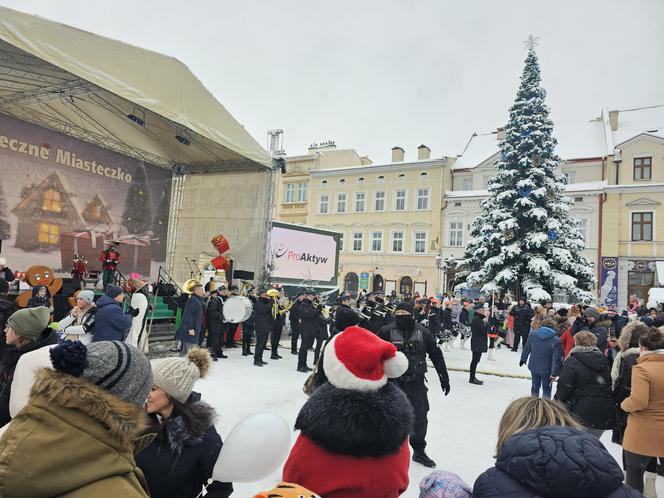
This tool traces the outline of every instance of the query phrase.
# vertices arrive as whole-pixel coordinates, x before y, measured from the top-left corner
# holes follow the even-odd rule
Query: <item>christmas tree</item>
[[[2,185],[0,185],[0,240],[8,240],[10,237],[10,224],[6,220],[8,219],[7,206],[5,198],[5,194]]]
[[[140,235],[144,234],[150,230],[152,222],[150,195],[149,194],[144,168],[141,166],[136,169],[126,198],[123,216],[123,223],[129,234]]]
[[[531,36],[527,42],[528,51],[519,89],[511,110],[505,140],[500,143],[500,158],[496,163],[496,175],[488,184],[489,197],[481,203],[483,214],[472,223],[470,240],[460,265],[459,286],[481,288],[482,293],[522,291],[533,301],[550,300],[555,292],[568,293],[580,300],[593,300],[593,294],[589,291],[594,280],[590,262],[582,254],[584,247],[578,223],[568,213],[573,200],[563,195],[565,178],[555,171],[561,161],[554,151],[557,141],[552,135],[553,127],[545,101],[546,92],[541,86],[539,63],[534,49],[535,39]]]

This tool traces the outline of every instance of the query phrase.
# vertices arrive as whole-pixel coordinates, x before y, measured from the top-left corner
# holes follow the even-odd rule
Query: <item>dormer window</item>
[[[342,178],[343,179],[339,179],[339,184],[345,184],[346,180]]]

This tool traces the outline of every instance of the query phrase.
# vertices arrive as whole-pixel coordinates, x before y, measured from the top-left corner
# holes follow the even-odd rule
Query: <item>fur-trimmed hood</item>
[[[619,350],[625,352],[629,348],[629,344],[631,340],[633,332],[637,328],[646,326],[645,324],[638,320],[632,320],[622,328],[618,341]]]
[[[363,393],[337,388],[328,383],[324,384],[317,389],[301,409],[296,421],[295,428],[314,442],[329,452],[358,457],[378,457],[397,453],[409,434],[413,421],[412,407],[402,390],[390,382],[375,392]]]
[[[185,446],[192,446],[201,442],[205,437],[210,426],[213,424],[216,417],[216,411],[208,404],[202,401],[198,401],[186,405],[190,416],[186,417],[181,414],[177,414],[165,420],[157,428],[158,432],[158,437],[164,439],[171,451],[180,454]],[[156,417],[152,419],[157,423]]]

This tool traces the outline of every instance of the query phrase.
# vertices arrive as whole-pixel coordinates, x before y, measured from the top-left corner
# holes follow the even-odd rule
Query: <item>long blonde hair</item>
[[[583,427],[565,408],[557,402],[546,399],[531,397],[523,397],[515,400],[507,407],[499,423],[498,438],[496,450],[496,455],[498,455],[506,441],[517,433],[548,426],[568,426],[582,431]]]

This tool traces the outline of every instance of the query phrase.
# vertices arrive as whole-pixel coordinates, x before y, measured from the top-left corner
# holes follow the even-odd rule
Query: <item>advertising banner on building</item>
[[[608,306],[618,306],[618,257],[601,257],[601,284],[599,300],[600,305]]]
[[[120,262],[118,270],[124,274],[137,273],[143,278],[156,275],[159,263],[165,261],[172,172],[143,162],[7,116],[0,115],[0,238],[3,242],[1,254],[14,271],[24,271],[33,264],[51,267],[56,273],[67,274],[71,272],[74,254],[86,258],[88,271],[101,269],[101,253],[113,239],[119,242]]]
[[[319,285],[336,285],[337,279],[339,234],[332,232],[294,225],[274,222],[272,227],[270,242],[273,268],[272,273],[272,279],[277,282],[298,283],[314,286]]]

